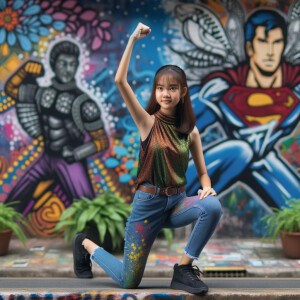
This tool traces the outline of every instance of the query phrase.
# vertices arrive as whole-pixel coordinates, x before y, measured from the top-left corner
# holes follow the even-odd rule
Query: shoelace
[[[82,258],[79,263],[79,267],[83,270],[90,269],[91,265],[90,257],[89,253],[86,252],[82,257]]]
[[[199,280],[201,274],[202,276],[203,274],[203,272],[197,267],[199,266],[194,265],[192,266],[191,267],[186,269],[186,272],[191,280]]]

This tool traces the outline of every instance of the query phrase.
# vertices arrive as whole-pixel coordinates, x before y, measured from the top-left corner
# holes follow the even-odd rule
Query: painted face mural
[[[86,196],[91,198],[110,189],[130,202],[133,197],[140,142],[138,131],[114,83],[114,76],[129,35],[135,27],[137,18],[142,18],[151,29],[150,37],[136,44],[129,69],[128,78],[141,105],[145,107],[150,96],[155,71],[164,64],[177,64],[185,70],[204,150],[206,164],[213,185],[224,205],[224,217],[217,233],[221,235],[261,235],[263,230],[259,220],[271,206],[282,206],[286,198],[299,198],[299,96],[300,91],[299,50],[300,32],[298,8],[300,1],[278,1],[214,0],[179,2],[166,0],[148,1],[119,1],[105,4],[101,1],[4,1],[0,8],[0,26],[0,89],[0,201],[9,202],[23,196],[17,208],[27,217],[31,234],[37,236],[54,236],[53,229],[64,209],[72,204],[74,199]],[[190,163],[187,175],[189,195],[195,194],[200,185],[194,166]]]
[[[189,65],[189,78],[202,83],[192,87],[195,111],[198,118],[197,125],[200,131],[218,130],[220,137],[206,145],[204,154],[208,172],[216,189],[220,194],[230,191],[240,183],[250,194],[264,206],[281,206],[285,204],[285,199],[300,199],[299,175],[279,153],[277,146],[280,139],[289,135],[299,126],[300,105],[298,96],[300,85],[300,68],[292,64],[298,59],[291,51],[283,54],[287,29],[285,18],[280,13],[273,10],[261,9],[249,15],[246,21],[243,5],[235,1],[224,2],[229,14],[224,28],[213,11],[201,4],[179,5],[175,7],[176,16],[181,21],[183,37],[196,48],[185,52],[176,51]],[[233,32],[240,33],[240,28],[244,28],[246,55],[234,50],[241,49],[240,41],[226,38],[233,36]],[[197,190],[196,168],[191,166],[187,175],[194,178],[188,182],[188,191],[194,194]],[[217,67],[221,60],[226,67]],[[202,74],[211,70],[208,76]],[[287,49],[294,48],[288,44]],[[205,20],[211,24],[206,26]],[[292,25],[293,17],[289,21]],[[234,8],[231,3],[237,4]],[[292,78],[287,74],[293,74]]]
[[[266,37],[266,27],[262,26],[258,26],[256,29],[256,33],[254,38],[252,42],[247,41],[247,53],[249,57],[251,63],[255,65],[260,71],[260,73],[266,74],[270,77],[277,69],[281,61],[284,47],[284,43],[282,29],[278,28],[270,30]]]
[[[56,75],[56,76],[62,83],[66,83],[69,82],[74,79],[78,64],[75,56],[70,56],[66,54],[60,54],[56,61],[54,71]]]

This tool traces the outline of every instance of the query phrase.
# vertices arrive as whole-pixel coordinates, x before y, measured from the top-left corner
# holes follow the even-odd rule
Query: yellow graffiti
[[[263,93],[255,93],[251,95],[250,95],[247,102],[248,102],[249,106],[254,107],[258,107],[262,106],[271,105],[275,102],[274,101],[271,96],[267,95]]]
[[[24,60],[25,59],[27,59],[28,55],[24,55],[26,56],[22,59],[19,58],[17,54],[13,53],[7,58],[7,60],[3,63],[1,64],[0,69],[0,80],[4,82],[7,78],[11,75],[12,71],[18,69]],[[3,51],[3,46],[2,48],[2,53]]]
[[[34,198],[38,198],[41,197],[41,196],[48,188],[54,181],[55,180],[48,180],[46,181],[40,182],[37,187],[33,195]]]
[[[281,115],[276,114],[274,115],[273,115],[261,117],[252,116],[246,115],[246,119],[250,122],[258,122],[260,124],[266,124],[274,120],[280,120],[281,116]]]
[[[5,42],[4,44],[0,46],[0,52],[1,52],[3,56],[7,56],[9,53],[9,48],[7,43]]]
[[[0,112],[6,111],[6,110],[15,105],[15,100],[13,100],[10,96],[6,96],[5,92],[3,91],[2,90],[1,95],[3,97],[8,97],[1,100],[3,101],[1,102],[0,103]]]
[[[286,103],[285,101],[284,105],[287,107],[291,107],[294,103],[294,99],[290,96],[289,95]]]

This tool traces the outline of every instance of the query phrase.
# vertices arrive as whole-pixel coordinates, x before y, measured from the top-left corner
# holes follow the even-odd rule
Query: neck
[[[74,79],[72,81],[65,83],[60,82],[56,77],[53,77],[51,80],[54,87],[58,90],[63,91],[67,91],[72,90],[77,88],[76,83]]]
[[[169,117],[175,117],[176,113],[176,109],[172,110],[174,109],[163,110],[165,109],[160,108],[159,111],[163,114]]]
[[[282,68],[280,64],[274,72],[264,72],[261,70],[259,68],[254,62],[250,60],[250,68],[247,75],[246,84],[247,87],[262,88],[274,88],[281,87],[282,85]]]

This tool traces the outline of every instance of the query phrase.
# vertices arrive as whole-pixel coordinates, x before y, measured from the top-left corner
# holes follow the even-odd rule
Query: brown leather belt
[[[178,187],[170,187],[162,188],[140,185],[138,188],[138,190],[148,193],[155,194],[157,194],[158,189],[159,191],[158,195],[162,195],[171,196],[177,194],[179,194],[185,191],[185,187],[184,186]]]

